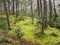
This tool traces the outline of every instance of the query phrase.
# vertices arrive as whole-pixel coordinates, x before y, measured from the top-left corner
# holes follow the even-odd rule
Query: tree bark
[[[52,11],[52,0],[49,0],[49,8],[50,12],[49,19],[49,25],[52,27],[53,26],[52,21],[53,21],[52,16],[53,18]]]
[[[37,24],[40,23],[40,17],[41,19],[40,12],[40,4],[39,0],[37,0],[37,4],[38,14],[38,19]]]
[[[15,13],[15,3],[14,5],[15,0],[11,0],[13,1],[13,16]]]
[[[45,0],[43,0],[44,8],[44,14],[42,18],[42,23],[43,21],[42,26],[42,32],[41,30],[42,34],[44,34],[44,30],[47,26],[47,1]]]
[[[4,9],[6,16],[7,21],[8,25],[8,29],[10,30],[10,26],[9,15],[7,7],[5,0],[3,0]]]
[[[31,11],[32,23],[33,25],[34,20],[33,11],[33,7],[32,0],[31,1]]]
[[[54,10],[54,17],[53,21],[57,21],[56,20],[58,16],[56,10],[55,4],[55,0],[53,0]]]
[[[20,16],[19,15],[19,0],[16,0],[16,17]]]

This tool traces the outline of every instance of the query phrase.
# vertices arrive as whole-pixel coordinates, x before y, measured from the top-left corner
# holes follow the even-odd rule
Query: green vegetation
[[[23,37],[21,39],[27,40],[26,41],[30,41],[30,42],[33,42],[34,45],[36,43],[36,44],[41,44],[41,45],[52,45],[53,44],[53,45],[56,44],[60,42],[60,35],[59,34],[60,34],[60,30],[55,28],[52,28],[48,26],[48,28],[47,29],[45,29],[45,35],[40,34],[40,31],[38,27],[36,27],[36,18],[34,22],[34,24],[32,24],[31,19],[30,17],[27,17],[25,15],[26,19],[24,19],[24,21],[23,20],[22,21],[19,21],[15,25],[14,22],[11,23],[12,26],[10,27],[13,28],[11,30],[5,30],[5,31],[3,30],[2,31],[0,30],[0,32],[6,32],[7,34],[6,36],[7,36],[8,39],[9,41],[9,38],[12,40],[13,40],[13,37],[10,38],[8,35],[14,36],[14,37],[19,37],[20,38],[20,37]],[[1,37],[0,39],[0,41],[4,41],[5,39]],[[4,36],[4,34],[2,34]],[[13,20],[13,17],[12,17]],[[36,34],[38,34],[36,35]],[[18,38],[17,39],[18,40]],[[40,26],[39,26],[40,27]],[[20,36],[20,37],[19,36]],[[8,38],[9,37],[9,38]],[[22,44],[21,45],[22,45]]]
[[[60,4],[55,3],[58,1],[56,0],[0,0],[0,45],[60,45],[60,15],[59,17],[60,13],[58,16],[58,12],[60,12]],[[58,9],[59,7],[59,11]]]

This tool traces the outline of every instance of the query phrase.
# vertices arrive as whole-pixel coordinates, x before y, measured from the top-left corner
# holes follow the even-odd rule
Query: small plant
[[[43,33],[39,32],[33,35],[35,35],[35,38],[43,38],[47,36],[46,34],[41,34]]]
[[[37,32],[36,30],[32,31],[34,32],[34,37],[36,38],[40,38],[38,39],[43,38],[47,36],[45,33],[43,35],[42,33],[38,28]]]
[[[6,38],[7,37],[1,36],[0,37],[0,43],[5,43],[3,42],[10,44],[11,44],[13,43]]]
[[[56,27],[59,28],[60,28],[60,16],[59,16],[56,22]]]
[[[5,30],[6,28],[6,21],[0,21],[0,28]]]
[[[0,42],[3,43],[1,42],[6,42],[7,40],[5,37],[1,36],[0,37]]]
[[[23,33],[20,27],[16,27],[12,30],[14,30],[17,36],[21,38],[23,35]]]

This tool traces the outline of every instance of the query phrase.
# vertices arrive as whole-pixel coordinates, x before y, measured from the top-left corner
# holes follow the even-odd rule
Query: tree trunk
[[[55,4],[55,0],[53,0],[54,10],[54,17],[53,21],[57,21],[56,20],[58,16],[56,10]]]
[[[6,16],[7,21],[8,25],[8,29],[10,30],[10,26],[9,15],[6,4],[5,0],[3,0],[4,9]]]
[[[44,8],[44,14],[42,18],[42,23],[43,21],[42,26],[42,32],[41,30],[42,34],[44,34],[44,30],[47,26],[47,1],[45,0],[43,0]]]
[[[32,0],[31,1],[31,11],[32,23],[32,25],[34,21],[33,12],[33,7]]]
[[[16,0],[16,17],[18,17],[19,13],[19,0]]]
[[[15,0],[13,0],[13,16],[15,13],[15,3],[14,5]]]
[[[53,21],[52,16],[52,2],[53,1],[49,0],[49,8],[50,12],[49,19],[49,25],[52,27],[53,26],[52,21]]]
[[[10,0],[8,0],[8,11],[10,15]]]
[[[40,8],[39,4],[40,6],[39,0],[37,0],[37,4],[38,14],[38,19],[37,24],[40,23],[40,17],[41,19],[40,12]]]

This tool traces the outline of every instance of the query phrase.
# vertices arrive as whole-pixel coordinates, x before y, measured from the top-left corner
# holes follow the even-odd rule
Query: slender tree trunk
[[[39,0],[37,0],[37,4],[38,14],[38,19],[37,24],[40,23],[40,17],[41,19],[40,12],[40,8],[39,4],[40,6]]]
[[[8,0],[8,11],[10,15],[10,0]]]
[[[59,16],[60,14],[60,4],[58,4],[59,8]]]
[[[15,13],[15,3],[14,5],[15,0],[11,0],[13,1],[13,16]]]
[[[41,20],[42,18],[42,14],[43,16],[42,11],[42,0],[40,0],[40,8],[41,12],[40,10],[41,16]]]
[[[40,3],[39,7],[40,5],[40,22],[42,25],[42,16],[43,18],[42,9],[42,0],[39,0],[39,5]]]
[[[57,21],[56,20],[58,16],[56,10],[55,4],[55,0],[53,0],[54,10],[54,17],[53,21]]]
[[[24,10],[26,16],[27,10],[27,6],[26,2],[27,4],[26,0],[25,1],[25,12]]]
[[[49,0],[49,8],[50,12],[49,19],[49,25],[52,26],[53,26],[52,21],[53,21],[52,16],[52,0]]]
[[[9,16],[6,4],[5,0],[3,0],[4,8],[4,9],[6,16],[7,21],[8,25],[8,29],[10,30],[10,25]]]
[[[31,11],[32,23],[33,25],[34,20],[33,11],[33,7],[32,0],[31,1]]]
[[[59,16],[60,14],[60,5],[59,7]]]
[[[44,14],[42,20],[43,21],[42,26],[42,32],[41,30],[42,34],[44,34],[44,30],[47,26],[47,1],[45,0],[43,0],[44,8]]]
[[[19,0],[16,0],[16,17],[20,16],[19,15]]]
[[[0,13],[2,16],[2,3],[0,3]]]

